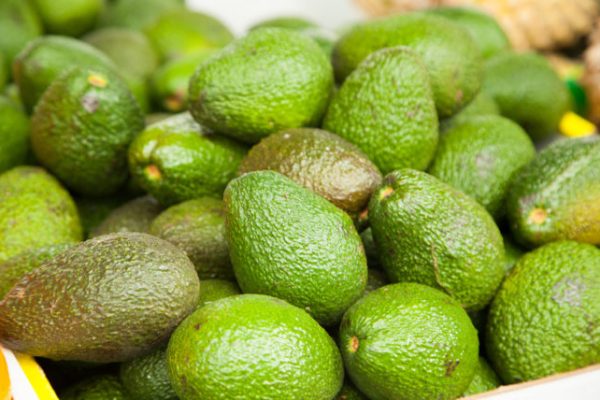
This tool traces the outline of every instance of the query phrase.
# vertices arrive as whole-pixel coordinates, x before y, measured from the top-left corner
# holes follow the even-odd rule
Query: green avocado
[[[25,163],[29,153],[30,123],[29,118],[15,105],[6,97],[0,95],[0,173],[17,166]]]
[[[360,149],[336,135],[323,130],[306,128],[297,128],[280,131],[263,139],[251,149],[240,165],[239,174],[259,170],[272,170],[280,173],[327,199],[335,205],[351,214],[360,212],[365,208],[372,193],[382,180],[381,174],[377,168]]]
[[[69,194],[60,184],[57,180],[40,167],[16,167],[0,175],[0,263],[22,252],[47,245],[79,242],[82,238],[82,231],[75,203]]]
[[[90,233],[99,226],[112,211],[127,201],[127,197],[119,194],[103,197],[76,197],[75,200],[79,214],[84,235],[85,238],[89,238]]]
[[[150,233],[150,227],[153,220],[161,213],[162,208],[158,202],[151,196],[144,196],[129,201],[112,210],[98,226],[90,232],[90,237],[95,237],[112,233],[129,232]]]
[[[349,216],[331,203],[280,174],[272,171],[254,171],[241,176],[230,183],[224,193],[226,234],[229,245],[231,259],[237,281],[244,292],[266,294],[281,298],[304,309],[323,325],[331,325],[338,322],[346,308],[359,298],[365,289],[367,278],[367,266],[362,242]]]
[[[511,237],[505,234],[504,236],[503,234],[505,253],[505,272],[507,276],[510,273],[518,261],[523,255],[526,252],[522,249],[515,243]]]
[[[53,34],[72,36],[79,36],[87,32],[93,28],[104,9],[104,0],[27,0],[33,3],[47,32]]]
[[[90,196],[105,196],[116,192],[126,181],[128,176],[127,159],[127,149],[130,142],[144,127],[144,116],[137,103],[124,82],[117,76],[107,70],[92,68],[75,68],[68,71],[52,83],[39,101],[31,120],[32,128],[31,136],[32,148],[38,160],[64,182],[66,186],[80,194]]]
[[[356,145],[365,152],[384,174],[396,169],[405,168],[425,169],[433,157],[438,141],[438,121],[429,78],[424,65],[415,52],[405,47],[398,47],[378,51],[370,55],[350,74],[332,100],[323,123],[323,128],[337,134]]]
[[[169,379],[165,348],[159,348],[150,353],[121,364],[119,376],[127,395],[133,400],[179,400],[173,389]]]
[[[138,398],[131,397],[126,393],[122,384],[116,376],[105,374],[92,377],[73,385],[60,394],[60,400],[133,400]]]
[[[501,384],[500,380],[494,371],[483,357],[480,356],[476,368],[474,377],[467,389],[463,394],[464,397],[486,392],[494,389],[500,386]]]
[[[265,20],[249,28],[252,30],[268,27],[288,29],[296,31],[309,37],[316,41],[328,57],[331,55],[335,40],[335,35],[331,32],[322,28],[315,23],[306,19],[298,17],[278,17],[266,20]]]
[[[206,280],[202,280],[202,290],[200,294],[200,299],[198,305],[199,308],[209,303],[223,298],[241,294],[241,291],[238,285],[234,282],[226,280],[214,279],[208,279]]]
[[[361,237],[365,252],[368,262],[369,267],[378,269],[380,268],[379,253],[373,238],[372,230],[370,227],[361,232]]]
[[[182,0],[116,0],[109,3],[101,17],[99,23],[100,27],[114,26],[137,30],[142,30],[148,26],[152,25],[160,16],[170,11],[177,9],[182,8]]]
[[[333,85],[332,67],[327,57],[313,40],[297,32],[279,28],[262,28],[250,32],[247,36],[237,40],[200,65],[191,79],[189,89],[190,108],[193,116],[200,124],[215,131],[249,143],[255,143],[265,136],[283,129],[319,125],[326,108]]]
[[[333,400],[368,400],[363,394],[359,392],[353,384],[347,379],[346,379],[340,391]]]
[[[199,280],[192,264],[182,251],[161,239],[141,233],[119,233],[95,238],[70,248],[45,263],[21,279],[8,293],[0,303],[0,343],[9,349],[57,360],[74,360],[92,362],[120,362],[145,354],[167,339],[173,330],[197,305],[199,294]]]
[[[374,238],[379,250],[379,258],[391,281],[416,282],[440,289],[459,301],[461,305],[471,311],[482,309],[493,297],[504,276],[504,252],[502,236],[492,217],[474,199],[425,173],[407,169],[391,173],[385,177],[382,185],[373,195],[369,205],[369,217]]]
[[[370,268],[368,271],[368,275],[367,284],[364,293],[365,295],[375,290],[388,284],[389,283],[385,274],[385,273],[379,270]]]
[[[440,133],[443,134],[451,127],[473,117],[491,115],[500,115],[500,110],[494,99],[484,91],[480,91],[473,100],[460,111],[451,117],[440,121]]]
[[[477,333],[468,316],[460,304],[441,291],[415,283],[399,283],[382,287],[365,296],[347,310],[340,325],[339,344],[346,369],[353,382],[369,399],[376,400],[392,399],[399,400],[430,399],[451,400],[458,397],[466,390],[473,378],[477,366],[479,345]]]
[[[0,52],[0,92],[4,92],[6,88],[6,85],[8,80],[8,76],[9,68],[6,62],[5,57],[1,51]]]
[[[296,399],[331,400],[342,386],[344,372],[339,351],[329,334],[304,311],[282,300],[268,296],[253,294],[246,294],[219,299],[198,309],[177,328],[170,339],[167,352],[170,379],[180,400],[227,400],[234,399],[257,400],[289,400]]]

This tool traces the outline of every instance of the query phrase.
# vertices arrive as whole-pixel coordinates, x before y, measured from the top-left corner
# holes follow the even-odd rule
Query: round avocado
[[[167,362],[166,357],[166,349],[161,347],[148,354],[123,363],[120,367],[119,377],[129,398],[140,400],[179,400],[173,389],[169,379]]]
[[[211,302],[227,297],[241,294],[241,291],[239,287],[235,282],[217,279],[208,279],[202,281],[202,289],[198,306],[199,308]]]
[[[99,375],[89,378],[70,387],[60,394],[60,400],[131,400],[135,399],[128,396],[122,384],[116,376],[104,374],[105,375]]]
[[[110,212],[97,227],[90,232],[90,237],[95,237],[112,233],[127,232],[131,232],[150,233],[150,227],[153,221],[161,212],[162,208],[158,202],[151,196],[144,196],[129,201]]]
[[[464,397],[470,396],[481,393],[493,390],[501,385],[500,379],[484,358],[480,356],[475,370],[475,374],[470,384],[467,389],[463,394]]]
[[[77,37],[87,32],[93,28],[104,9],[105,0],[31,0],[45,28],[46,32],[53,34]]]
[[[6,97],[0,95],[0,138],[0,173],[17,166],[25,163],[29,154],[30,122],[26,115]]]

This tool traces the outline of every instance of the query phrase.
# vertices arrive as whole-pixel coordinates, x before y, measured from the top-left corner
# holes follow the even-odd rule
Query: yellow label
[[[567,112],[562,118],[560,122],[559,128],[561,133],[565,136],[573,138],[589,136],[597,132],[596,126],[591,122],[572,112]]]
[[[27,355],[14,352],[15,355],[21,367],[27,378],[40,400],[59,400],[57,396],[46,377],[43,371],[32,357]]]

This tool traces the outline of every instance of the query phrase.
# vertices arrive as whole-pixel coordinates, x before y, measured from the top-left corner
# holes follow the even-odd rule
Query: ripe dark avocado
[[[74,68],[63,74],[51,84],[40,100],[32,117],[32,130],[31,137],[32,147],[37,159],[60,179],[70,188],[80,194],[91,196],[104,196],[113,193],[125,183],[128,177],[127,158],[127,149],[130,142],[144,127],[144,117],[136,101],[123,81],[116,75],[106,70],[94,68]]]
[[[254,171],[237,178],[230,183],[224,193],[226,230],[232,264],[238,282],[244,293],[261,293],[281,298],[305,310],[324,326],[338,322],[345,309],[361,296],[365,288],[367,279],[367,266],[362,242],[349,216],[326,200],[282,175],[271,171]]]
[[[142,400],[129,397],[122,384],[116,376],[105,374],[89,378],[70,387],[60,394],[60,400]]]
[[[167,339],[173,330],[197,305],[199,293],[199,280],[192,264],[183,252],[167,242],[149,235],[138,233],[123,233],[107,235],[89,240],[64,251],[21,279],[0,302],[0,342],[5,347],[29,354],[59,360],[75,360],[93,362],[121,362],[146,353]]]
[[[598,200],[600,193],[600,139],[594,136],[588,138],[568,139],[554,143],[540,153],[536,159],[516,175],[507,197],[507,211],[513,236],[522,244],[532,247],[553,241],[567,239],[600,245],[600,204]]]
[[[461,305],[471,311],[482,309],[491,299],[504,277],[504,251],[502,237],[492,217],[474,199],[425,173],[407,169],[392,172],[385,177],[382,186],[373,194],[369,207],[369,218],[374,238],[380,253],[379,258],[391,282],[416,282],[440,289],[459,301]]]
[[[405,47],[397,47],[378,51],[370,55],[353,71],[333,97],[323,123],[324,129],[337,134],[359,147],[379,168],[384,174],[396,169],[405,168],[425,169],[433,157],[438,141],[438,120],[432,95],[430,81],[424,65],[415,52]]]
[[[372,193],[382,180],[381,174],[377,168],[360,149],[336,135],[320,129],[299,128],[280,131],[265,138],[251,149],[240,165],[239,174],[259,170],[272,170],[280,173],[329,200],[335,205],[351,214],[361,212],[366,206]]]
[[[150,226],[155,217],[157,217],[163,209],[157,201],[152,196],[144,196],[132,200],[114,209],[96,228],[91,231],[90,237],[95,237],[111,233],[129,232],[150,233]]]
[[[127,395],[133,400],[179,400],[171,385],[168,374],[168,367],[166,357],[166,349],[162,347],[150,353],[121,364],[119,376]]]
[[[27,158],[29,151],[30,123],[26,115],[6,97],[0,95],[0,173],[16,166],[24,164]]]

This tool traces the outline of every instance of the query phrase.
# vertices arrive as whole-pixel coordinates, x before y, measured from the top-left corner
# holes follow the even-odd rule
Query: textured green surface
[[[568,241],[562,241],[548,244],[522,257],[499,290],[491,306],[488,320],[486,337],[487,353],[494,368],[506,384],[536,379],[557,373],[576,369],[600,362],[600,265],[600,250],[590,245]]]
[[[178,398],[173,389],[169,379],[167,362],[166,357],[166,349],[160,348],[151,353],[121,364],[119,376],[127,394],[133,399],[140,400],[177,400]]]
[[[532,53],[517,54],[510,52],[505,52],[494,57],[486,63],[484,84],[482,89],[494,98],[499,107],[502,114],[520,124],[530,135],[535,141],[552,135],[558,128],[558,124],[564,113],[570,109],[570,100],[568,91],[563,81],[547,60],[543,56]]]
[[[493,115],[500,115],[500,111],[498,106],[495,101],[490,95],[483,91],[480,91],[474,99],[461,110],[452,117],[440,121],[440,133],[442,134],[452,126],[476,116]]]
[[[281,298],[309,312],[316,320],[325,325],[335,324],[344,312],[364,291],[367,279],[367,267],[362,243],[349,216],[329,202],[282,175],[271,171],[259,171],[246,174],[232,181],[224,193],[227,238],[232,262],[237,280],[244,292],[266,294]]]
[[[590,138],[576,139],[569,139],[555,143],[541,152],[537,158],[517,175],[507,197],[507,211],[514,237],[522,243],[532,247],[552,241],[568,239],[600,245],[600,203],[598,199],[600,195],[600,140],[595,136]]]
[[[438,140],[438,122],[429,79],[423,63],[413,51],[404,47],[381,50],[367,57],[345,81],[340,89],[333,97],[323,124],[324,128],[341,136],[361,148],[384,174],[400,168],[425,169],[433,157]]]
[[[369,217],[374,238],[380,252],[379,257],[391,281],[404,281],[421,283],[443,290],[471,311],[481,309],[491,300],[504,275],[504,253],[502,237],[494,221],[484,208],[468,196],[433,177],[422,172],[406,169],[391,173],[385,177],[382,185],[374,194],[369,205]]]
[[[375,20],[356,25],[341,37],[334,48],[333,55],[333,64],[338,80],[343,80],[371,53],[383,48],[399,46],[407,46],[414,50],[423,60],[431,78],[432,87],[439,116],[443,118],[451,116],[472,100],[479,90],[483,72],[481,55],[477,46],[466,30],[442,17],[423,13],[409,13]]]
[[[31,121],[32,129],[31,135],[32,147],[37,159],[51,171],[70,188],[80,194],[91,196],[104,196],[113,193],[124,184],[128,176],[127,157],[127,147],[132,140],[144,127],[144,117],[136,101],[123,81],[117,76],[103,69],[89,68],[74,68],[55,80],[44,94],[37,105]]]
[[[55,244],[79,242],[82,238],[82,233],[76,207],[68,192],[62,187],[56,179],[40,168],[34,167],[16,167],[0,175],[0,262],[29,249]]]
[[[473,378],[478,358],[478,342],[477,333],[468,316],[458,303],[439,290],[413,283],[400,283],[383,287],[364,297],[353,305],[345,314],[340,327],[339,342],[346,369],[356,386],[372,400],[454,399],[463,393]]]
[[[114,26],[140,30],[154,23],[163,14],[182,7],[182,2],[179,0],[117,0],[108,4],[105,11],[101,17],[99,26]]]
[[[112,211],[124,203],[127,199],[127,197],[120,195],[113,195],[111,196],[95,198],[85,197],[76,197],[75,200],[83,229],[84,237],[88,238],[91,232],[99,226]]]
[[[226,138],[211,134],[192,119],[189,113],[183,113],[158,122],[150,126],[134,140],[129,149],[129,165],[131,174],[139,184],[143,188],[165,205],[169,205],[204,196],[220,197],[227,183],[234,177],[240,163],[246,152],[244,147]]]
[[[326,109],[333,83],[332,67],[327,57],[314,41],[297,32],[278,28],[261,28],[232,43],[199,67],[190,81],[189,94],[191,111],[195,119],[208,128],[252,144],[265,136],[282,129],[318,125]]]
[[[501,382],[496,374],[484,358],[480,356],[475,370],[475,374],[469,386],[463,394],[463,396],[469,396],[490,391],[500,386]]]
[[[223,400],[236,399],[257,400],[293,400],[303,398],[314,400],[331,400],[342,386],[343,368],[339,352],[332,338],[304,311],[276,298],[262,295],[239,295],[215,301],[197,310],[178,327],[172,336],[167,351],[167,358],[171,380],[177,393],[182,400]]]
[[[531,140],[519,125],[504,117],[491,115],[468,118],[450,128],[441,136],[439,145],[433,162],[429,169],[429,173],[451,186],[462,191],[476,200],[495,218],[500,218],[505,214],[504,201],[510,184],[515,174],[524,166],[535,158],[535,149]]]
[[[506,235],[503,235],[505,252],[505,270],[506,274],[510,273],[518,261],[525,252],[514,242],[512,238]]]
[[[373,269],[369,269],[368,274],[367,285],[364,292],[365,295],[389,283],[385,273],[379,270]]]
[[[155,199],[150,196],[144,196],[132,200],[122,205],[110,212],[107,216],[96,228],[91,231],[90,237],[94,237],[111,233],[128,232],[132,232],[149,233],[152,221],[160,214],[162,208]]]
[[[53,34],[72,36],[80,36],[93,28],[104,9],[104,0],[30,0],[34,6],[45,28],[46,32]]]
[[[207,279],[202,281],[202,288],[198,305],[199,308],[211,302],[230,296],[241,294],[240,288],[235,282],[217,279]]]
[[[377,249],[373,237],[372,230],[370,227],[361,232],[361,237],[365,251],[366,256],[368,261],[369,268],[379,268],[381,264],[379,260],[379,253]]]
[[[8,64],[6,58],[0,50],[0,92],[4,92],[6,88],[6,84],[8,79],[9,69],[10,69]]]
[[[335,34],[320,27],[313,22],[303,18],[297,17],[278,17],[266,20],[265,20],[253,26],[251,30],[267,27],[281,28],[293,30],[305,35],[311,38],[317,42],[328,57],[331,55],[335,40]]]
[[[0,342],[8,348],[34,355],[60,360],[75,360],[93,362],[119,362],[144,354],[168,338],[172,331],[197,305],[199,293],[199,280],[192,265],[183,252],[167,242],[149,235],[137,233],[121,233],[95,238],[68,249],[44,264],[19,281],[0,303]]]
[[[117,377],[110,375],[99,375],[87,379],[70,387],[60,394],[60,400],[143,400],[140,398],[134,397],[132,398],[127,395],[123,386]]]
[[[272,170],[280,173],[327,199],[340,208],[350,213],[360,212],[365,208],[372,193],[382,180],[381,174],[377,168],[360,149],[338,136],[319,129],[300,128],[284,130],[269,136],[253,147],[240,165],[239,174],[259,170]]]
[[[196,268],[200,279],[220,278],[225,279],[235,279],[229,256],[227,241],[225,237],[224,214],[224,205],[222,200],[208,197],[204,197],[187,201],[173,206],[164,211],[152,222],[149,233],[170,242],[185,252]]]
[[[333,400],[368,400],[364,395],[360,393],[352,383],[347,379],[346,379],[340,391]]]
[[[6,97],[0,95],[0,173],[1,173],[13,167],[24,164],[27,158],[29,151],[30,123],[26,115]]]

